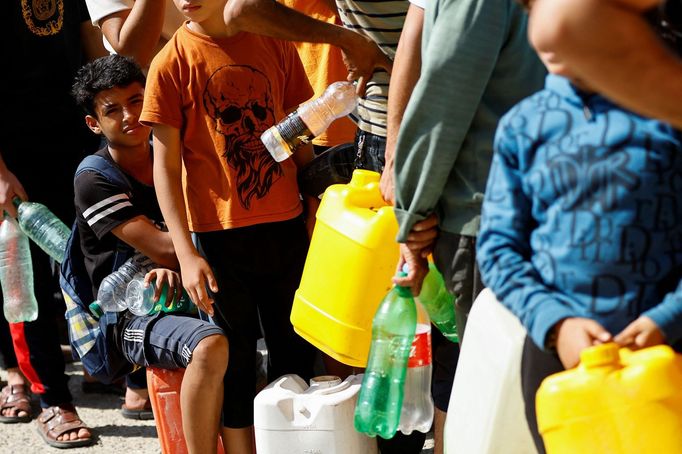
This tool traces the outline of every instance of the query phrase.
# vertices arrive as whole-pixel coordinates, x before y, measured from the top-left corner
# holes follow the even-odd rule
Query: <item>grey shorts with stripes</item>
[[[129,362],[144,367],[150,366],[168,369],[186,368],[190,361],[194,350],[201,340],[212,335],[225,335],[221,328],[206,321],[201,320],[185,314],[172,314],[161,313],[149,316],[135,316],[128,314],[122,318],[117,335],[118,344],[124,356]]]

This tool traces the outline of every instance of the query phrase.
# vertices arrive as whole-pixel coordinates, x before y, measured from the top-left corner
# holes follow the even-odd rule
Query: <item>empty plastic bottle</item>
[[[415,300],[417,311],[417,320],[415,337],[412,343],[408,360],[404,389],[404,396],[398,430],[405,434],[409,434],[416,430],[424,433],[428,432],[432,424],[434,413],[434,404],[431,395],[432,356],[431,341],[431,324],[427,312],[419,302]]]
[[[21,230],[14,219],[5,214],[4,218],[0,226],[0,283],[2,288],[4,317],[11,323],[26,322],[36,320],[38,313],[38,305],[34,293],[33,272],[28,238]]]
[[[433,263],[429,263],[429,271],[424,280],[420,294],[417,298],[422,304],[426,310],[429,316],[431,321],[447,339],[455,343],[459,342],[456,323],[454,307],[455,297],[447,290],[442,276],[436,267]]]
[[[45,205],[35,202],[23,201],[19,198],[15,196],[13,203],[17,209],[17,220],[23,232],[32,240],[44,251],[60,264],[63,260],[67,243],[71,230],[48,209]]]
[[[161,311],[166,312],[190,312],[192,303],[187,293],[183,290],[180,298],[174,297],[170,304],[166,305],[167,297],[168,284],[164,282],[158,302],[154,302],[155,280],[152,281],[149,286],[145,288],[144,283],[144,276],[138,276],[128,283],[125,299],[128,310],[135,315],[141,316],[154,314]]]
[[[372,340],[367,365],[355,410],[354,425],[357,431],[373,436],[378,435],[387,439],[392,438],[398,428],[403,400],[404,384],[408,359],[416,328],[416,307],[410,288],[395,285],[383,299],[373,319]],[[397,276],[406,276],[401,271]]]
[[[101,316],[103,312],[120,312],[128,308],[125,300],[128,283],[132,281],[135,277],[144,276],[153,266],[153,262],[149,259],[140,255],[136,255],[125,262],[116,270],[103,279],[98,289],[97,300],[89,306],[91,311],[97,316]]]
[[[293,154],[296,148],[302,143],[306,143],[326,130],[333,121],[352,112],[357,105],[358,99],[354,85],[349,82],[334,82],[326,88],[325,92],[319,97],[300,105],[298,109],[290,114],[277,124],[268,129],[262,134],[261,139],[276,162],[281,162]]]

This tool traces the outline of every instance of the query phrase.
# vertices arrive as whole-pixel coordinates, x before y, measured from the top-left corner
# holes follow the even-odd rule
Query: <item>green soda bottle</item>
[[[383,299],[373,319],[372,338],[368,361],[355,410],[354,423],[356,430],[371,436],[378,435],[386,439],[392,438],[397,430],[399,424],[404,393],[404,385],[410,348],[415,335],[417,314],[415,303],[409,287],[394,286]],[[404,272],[398,272],[399,277],[406,276]]]
[[[447,339],[455,343],[459,342],[456,323],[454,307],[455,297],[447,290],[442,276],[436,267],[433,263],[429,263],[429,271],[424,280],[421,291],[417,299],[420,301],[426,310],[432,322]]]
[[[154,314],[160,312],[177,312],[186,313],[191,312],[193,305],[187,293],[183,290],[180,298],[175,298],[167,305],[167,298],[168,284],[164,283],[160,296],[158,301],[154,302],[155,279],[152,281],[148,287],[144,288],[144,276],[139,276],[130,281],[127,287],[125,300],[126,300],[128,310],[135,315],[141,316]]]

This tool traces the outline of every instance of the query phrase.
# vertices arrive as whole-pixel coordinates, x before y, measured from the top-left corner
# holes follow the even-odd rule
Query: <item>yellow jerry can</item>
[[[537,393],[536,404],[539,431],[543,438],[548,454],[602,453],[625,454],[670,454],[682,452],[682,356],[677,354],[668,346],[662,345],[635,351],[620,349],[616,344],[610,343],[585,349],[582,353],[580,365],[576,368],[547,377],[542,383]]]
[[[350,183],[343,185],[332,185],[325,191],[316,215],[317,219],[299,288],[296,292],[291,314],[291,321],[296,332],[319,349],[341,362],[356,367],[365,367],[370,345],[372,320],[379,303],[391,287],[399,256],[399,249],[396,239],[398,226],[392,207],[385,204],[379,189],[379,173],[365,170],[355,170]]]

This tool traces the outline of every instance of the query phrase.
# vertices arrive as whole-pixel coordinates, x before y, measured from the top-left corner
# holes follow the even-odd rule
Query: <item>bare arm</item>
[[[0,217],[2,210],[7,211],[11,217],[16,217],[16,210],[11,200],[16,196],[18,196],[23,200],[28,200],[27,194],[23,187],[17,178],[7,167],[0,154]]]
[[[320,0],[318,1],[323,1],[329,9],[338,13],[336,1],[334,0]]]
[[[667,50],[642,16],[643,12],[658,5],[661,0],[537,0],[533,6],[529,31],[531,41],[552,72],[578,78],[589,86],[622,105],[646,115],[667,121],[682,128],[682,66],[682,61]]]
[[[390,72],[392,66],[390,61],[370,38],[343,27],[314,19],[278,3],[272,0],[230,0],[225,7],[224,14],[225,23],[233,26],[237,29],[290,41],[328,43],[341,48],[344,53],[344,61],[349,72],[349,80],[360,79],[359,92],[363,91],[365,81],[369,80],[375,68],[382,68]]]
[[[155,124],[153,128],[154,136],[154,179],[156,192],[160,207],[169,230],[170,234],[180,265],[183,284],[193,302],[200,308],[209,314],[213,315],[213,301],[208,295],[206,288],[207,283],[213,292],[217,292],[218,288],[211,269],[207,262],[201,257],[191,241],[186,212],[186,208],[181,183],[181,173],[182,167],[180,130],[166,125]]]
[[[166,2],[161,0],[136,0],[131,10],[120,11],[107,16],[100,21],[102,32],[115,51],[120,54],[132,57],[143,67],[147,67],[156,52],[163,26],[165,7]]]
[[[380,185],[384,199],[389,203],[394,204],[394,156],[398,133],[404,112],[420,73],[421,65],[421,42],[424,17],[423,9],[411,4],[409,8],[397,48],[389,87],[387,121],[387,135],[385,155],[385,166],[381,179]]]
[[[100,57],[108,55],[107,51],[104,47],[102,40],[102,34],[99,28],[93,26],[90,21],[81,22],[80,33],[84,55],[88,62]]]
[[[112,233],[120,239],[151,259],[160,266],[172,269],[178,269],[179,265],[169,232],[164,232],[158,229],[147,217],[140,215],[112,229]]]

